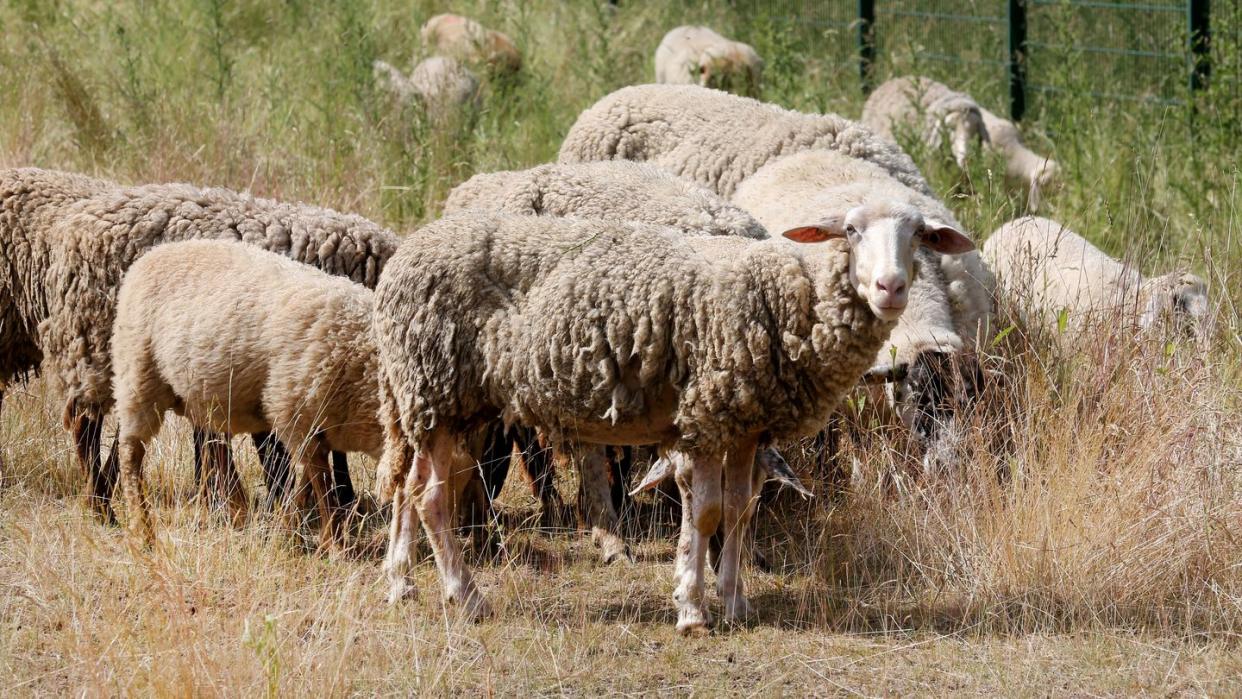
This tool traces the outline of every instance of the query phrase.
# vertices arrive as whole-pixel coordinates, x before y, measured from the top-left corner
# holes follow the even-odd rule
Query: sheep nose
[[[894,275],[893,276],[881,277],[876,281],[876,285],[879,290],[887,293],[893,296],[898,296],[904,292],[906,288],[906,282],[905,277]]]

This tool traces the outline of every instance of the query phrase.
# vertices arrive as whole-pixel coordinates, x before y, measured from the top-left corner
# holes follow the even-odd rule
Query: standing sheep
[[[364,452],[380,460],[383,437],[378,421],[378,390],[375,353],[371,334],[372,292],[364,287],[264,250],[236,242],[198,240],[160,245],[140,258],[127,272],[117,297],[115,327],[111,342],[122,474],[133,531],[149,544],[155,541],[142,488],[141,467],[147,445],[158,434],[165,413],[171,409],[200,427],[223,434],[273,432],[293,450],[314,493],[322,523],[322,546],[332,547],[341,536],[336,507],[329,506],[330,452]]]
[[[1122,318],[1146,330],[1168,320],[1195,334],[1202,334],[1208,310],[1206,283],[1194,274],[1175,272],[1147,279],[1135,268],[1111,257],[1071,230],[1053,220],[1037,217],[1025,217],[1003,224],[984,244],[983,253],[996,273],[1001,287],[1030,323],[1055,330],[1065,313],[1064,323],[1077,331],[1098,327],[1116,327]]]
[[[406,238],[377,288],[374,325],[380,361],[381,414],[392,464],[400,467],[386,569],[394,601],[414,591],[409,576],[417,508],[432,545],[447,598],[462,603],[469,616],[488,612],[452,535],[453,508],[474,466],[464,436],[501,416],[594,444],[657,444],[686,456],[676,475],[684,506],[676,569],[679,631],[703,630],[711,622],[704,601],[704,562],[709,540],[723,520],[726,538],[717,580],[728,620],[745,617],[750,610],[738,576],[739,542],[753,508],[750,484],[758,445],[818,431],[845,391],[862,376],[903,310],[916,246],[929,245],[945,253],[968,250],[971,242],[952,229],[928,227],[910,206],[881,204],[831,213],[784,233],[797,242],[833,242],[804,248],[779,240],[684,236],[675,230],[642,224],[465,212],[446,217]]]
[[[471,65],[486,65],[492,73],[505,74],[518,72],[522,63],[522,57],[513,41],[503,33],[488,29],[472,19],[454,14],[440,14],[432,17],[419,29],[422,42],[432,53],[446,56]]]
[[[909,290],[910,303],[893,333],[875,357],[875,369],[902,377],[891,388],[890,396],[905,424],[924,442],[930,458],[950,458],[955,431],[949,427],[952,418],[951,381],[933,379],[927,374],[947,370],[945,358],[973,350],[991,321],[994,280],[974,248],[960,255],[938,255],[929,250],[919,253],[919,269]],[[878,202],[899,202],[918,211],[929,226],[962,229],[951,212],[941,201],[905,186],[876,165],[831,151],[820,150],[797,153],[774,160],[743,182],[732,201],[751,213],[769,230],[786,230],[798,221],[813,220],[825,213]]]
[[[711,189],[721,196],[730,197],[744,179],[776,157],[805,150],[828,149],[877,164],[905,185],[925,194],[933,193],[909,156],[893,143],[879,137],[861,125],[833,114],[805,114],[703,87],[684,85],[642,85],[623,88],[599,100],[580,115],[562,143],[559,160],[563,163],[609,160],[649,161]]]
[[[759,95],[763,62],[755,50],[747,44],[727,39],[709,28],[701,26],[681,26],[668,31],[655,51],[655,82],[666,84],[694,84],[755,96]]]
[[[906,76],[888,80],[875,89],[869,96],[862,111],[861,122],[880,136],[896,141],[896,132],[903,127],[914,128],[921,139],[932,148],[939,148],[948,133],[951,151],[958,165],[964,168],[971,143],[988,143],[988,135],[979,105],[967,94],[955,91],[940,83],[929,79]]]
[[[79,459],[87,477],[92,506],[109,521],[115,519],[109,502],[116,475],[116,460],[101,463],[102,420],[112,402],[110,344],[116,294],[123,274],[136,259],[159,243],[202,238],[244,241],[371,287],[398,243],[394,234],[360,217],[304,205],[280,203],[220,189],[202,189],[180,184],[125,187],[66,173],[28,169],[8,171],[1,175],[4,218],[0,234],[21,239],[13,249],[30,257],[6,268],[9,283],[18,289],[25,358],[39,357],[52,392],[65,398],[64,423],[73,433]],[[62,194],[66,191],[83,193],[76,201]]]
[[[420,103],[433,120],[441,121],[465,109],[478,109],[480,92],[478,79],[469,69],[454,59],[435,56],[419,62],[408,76],[386,62],[378,60],[374,61],[374,73],[378,83],[394,95],[400,104]]]

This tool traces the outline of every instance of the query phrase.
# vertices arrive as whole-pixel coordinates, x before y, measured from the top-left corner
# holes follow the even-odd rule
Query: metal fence
[[[840,59],[856,61],[864,89],[884,76],[900,73],[920,73],[957,85],[968,83],[993,94],[994,101],[1007,101],[1012,115],[1019,119],[1030,105],[1064,96],[1156,105],[1177,105],[1204,98],[1224,103],[1235,116],[1242,114],[1241,0],[820,0],[795,0],[778,4],[784,16],[808,28],[829,28],[853,39],[853,53]]]

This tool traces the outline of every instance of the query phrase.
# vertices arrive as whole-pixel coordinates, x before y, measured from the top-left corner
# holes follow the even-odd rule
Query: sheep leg
[[[752,471],[751,491],[752,495],[750,512],[747,519],[750,524],[743,532],[743,543],[742,560],[745,560],[749,552],[750,561],[759,571],[770,572],[770,566],[765,556],[755,546],[754,514],[761,502],[766,502],[764,486],[768,476],[767,472],[756,463]],[[725,539],[725,520],[722,519],[722,524],[709,540],[709,562],[713,570],[719,575]]]
[[[613,506],[618,515],[624,512],[631,501],[629,494],[629,487],[633,463],[633,448],[629,446],[608,448],[610,472],[610,494]]]
[[[304,478],[310,485],[320,519],[320,552],[328,552],[337,549],[342,540],[339,511],[333,506],[332,493],[330,454],[324,446],[317,443],[307,444],[303,469]]]
[[[516,428],[515,438],[522,453],[523,463],[530,479],[534,496],[541,501],[541,527],[550,528],[562,527],[568,519],[566,515],[566,506],[554,484],[554,450],[548,445],[544,436],[526,428]]]
[[[132,435],[117,439],[121,444],[120,453],[122,478],[129,519],[129,530],[144,547],[151,548],[155,543],[155,536],[150,520],[148,501],[142,475],[142,465],[146,450],[145,441]]]
[[[231,450],[231,435],[222,435],[204,432],[203,454],[208,465],[205,475],[213,509],[228,509],[231,524],[236,527],[242,527],[247,519],[248,509],[248,502]]]
[[[480,473],[488,500],[494,500],[498,496],[506,482],[512,459],[512,455],[515,439],[511,439],[502,423],[497,421],[488,428],[483,455],[480,461]],[[514,432],[521,428],[513,427]]]
[[[720,566],[717,570],[717,589],[724,602],[724,618],[728,621],[740,621],[750,614],[750,606],[745,596],[739,569],[743,544],[749,531],[750,516],[753,512],[753,486],[755,467],[754,461],[756,446],[755,442],[750,441],[729,449],[724,464],[723,516],[724,538]]]
[[[604,447],[574,447],[561,450],[569,454],[578,465],[579,475],[579,492],[578,507],[583,526],[590,529],[593,542],[601,549],[602,557],[605,564],[621,561],[634,562],[624,539],[619,534],[619,518],[613,506],[609,488],[610,461]]]
[[[207,439],[207,432],[196,426],[192,428],[193,474],[193,481],[196,493],[200,497],[205,493],[206,485],[204,475],[206,470],[204,462],[206,456],[204,447]]]
[[[410,475],[415,479],[411,490],[418,503],[418,512],[431,545],[447,600],[461,604],[465,615],[470,619],[490,615],[489,606],[474,582],[455,535],[456,506],[473,469],[473,464],[464,458],[466,450],[460,440],[452,436],[441,433],[432,436],[430,454],[418,452]]]
[[[417,588],[409,572],[411,568],[417,540],[417,529],[419,525],[416,510],[417,499],[405,484],[399,484],[394,490],[392,504],[392,517],[389,530],[389,540],[384,565],[384,572],[390,584],[388,603],[394,604],[403,599],[416,597]],[[414,481],[414,470],[410,470],[409,477],[411,488]]]
[[[0,453],[0,488],[3,488],[5,483],[5,475],[4,458],[2,453]],[[0,386],[0,415],[2,415],[4,394],[4,390]]]
[[[78,460],[87,478],[87,494],[89,507],[107,524],[116,524],[116,517],[110,502],[112,484],[106,482],[100,458],[102,435],[102,420],[86,415],[77,415],[73,423],[73,434]]]
[[[343,452],[331,451],[332,496],[334,505],[339,509],[346,510],[352,507],[357,499],[351,476],[349,471],[347,454]]]
[[[722,464],[720,457],[700,455],[678,460],[675,477],[682,499],[682,526],[678,544],[675,571],[677,582],[673,597],[678,613],[677,630],[683,634],[706,631],[712,620],[704,601],[704,569],[708,540],[721,521],[721,496]]]
[[[293,479],[290,455],[284,445],[270,432],[259,432],[251,435],[263,469],[265,484],[267,490],[266,509],[271,511],[288,496]]]

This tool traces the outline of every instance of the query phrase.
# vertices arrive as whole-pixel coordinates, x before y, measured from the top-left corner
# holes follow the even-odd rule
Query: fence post
[[[1008,71],[1010,94],[1010,113],[1014,121],[1020,121],[1025,113],[1027,34],[1026,0],[1008,0],[1007,18],[1008,22]]]
[[[1191,62],[1190,89],[1194,91],[1207,87],[1211,72],[1210,49],[1211,45],[1210,22],[1210,0],[1188,0],[1187,7]]]
[[[874,28],[875,20],[875,0],[858,0],[858,26],[857,35],[859,54],[859,69],[862,89],[865,94],[870,93],[873,68],[876,52]]]

